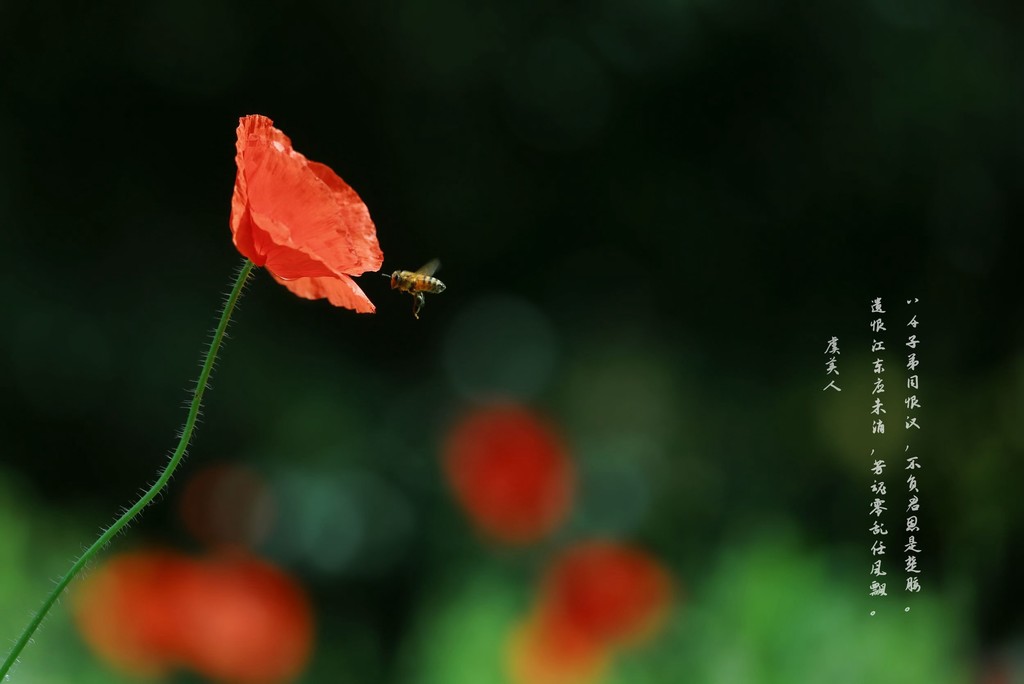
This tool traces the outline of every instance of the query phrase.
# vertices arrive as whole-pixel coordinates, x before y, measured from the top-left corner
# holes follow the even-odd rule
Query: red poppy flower
[[[237,131],[236,154],[237,171],[230,221],[234,243],[240,252],[258,266],[266,266],[276,280],[301,297],[312,299],[326,298],[334,305],[365,313],[376,311],[372,303],[350,277],[381,268],[383,257],[369,212],[354,190],[326,165],[311,161],[293,149],[288,137],[274,126],[269,118],[257,114],[241,118]]]
[[[663,622],[672,599],[672,582],[667,572],[654,558],[639,550],[611,542],[596,541],[578,545],[564,553],[551,567],[545,576],[539,609],[543,619],[555,624],[570,625],[586,634],[597,643],[609,646],[621,646],[640,641],[652,635]]]
[[[648,637],[660,626],[671,602],[672,586],[668,574],[654,559],[640,551],[610,542],[588,542],[571,548],[555,561],[545,574],[539,599],[528,619],[514,632],[508,648],[508,662],[511,679],[518,684],[582,684],[599,680],[617,649]]]
[[[267,563],[248,556],[222,556],[203,562],[203,573],[181,592],[181,629],[179,645],[183,662],[191,669],[214,680],[242,684],[268,684],[291,681],[300,673],[308,660],[312,643],[312,618],[309,603],[302,589],[282,571]]]
[[[126,554],[113,558],[82,582],[73,595],[73,610],[80,632],[95,652],[118,669],[142,676],[161,676],[171,669],[178,646],[180,627],[178,592],[182,579],[196,570],[191,561],[171,553],[153,552]]]
[[[444,449],[444,463],[447,476],[456,497],[481,532],[501,542],[519,544],[536,541],[554,530],[563,522],[571,503],[575,474],[570,460],[560,440],[548,426],[530,411],[516,406],[498,406],[479,410],[466,417],[451,431]]]
[[[587,684],[598,681],[606,670],[610,659],[607,649],[576,626],[548,613],[539,613],[532,616],[514,630],[508,643],[507,654],[507,667],[511,681],[517,684]]]
[[[74,615],[84,639],[102,658],[123,671],[140,676],[162,676],[177,667],[190,669],[214,680],[239,684],[269,684],[294,680],[306,664],[312,644],[312,620],[309,602],[301,588],[281,571],[264,562],[245,556],[229,556],[206,560],[191,559],[171,552],[141,552],[115,557],[90,576],[75,592]]]

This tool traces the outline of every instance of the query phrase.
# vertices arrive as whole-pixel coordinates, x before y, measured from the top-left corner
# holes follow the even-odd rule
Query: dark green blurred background
[[[894,0],[839,4],[746,0],[651,0],[554,4],[408,0],[284,5],[237,2],[0,4],[0,244],[3,303],[0,490],[0,642],[8,643],[76,552],[156,475],[184,417],[182,403],[237,256],[227,227],[238,116],[265,113],[312,159],[329,164],[361,194],[376,221],[387,272],[441,258],[446,289],[413,321],[410,300],[371,274],[359,281],[379,310],[371,317],[297,299],[261,272],[242,301],[190,456],[162,499],[106,553],[160,544],[198,549],[178,519],[178,496],[190,473],[216,461],[242,462],[265,477],[279,499],[276,527],[258,551],[301,579],[314,600],[319,634],[306,682],[501,683],[502,639],[529,606],[541,568],[560,547],[591,536],[617,536],[660,557],[684,589],[669,625],[656,642],[621,659],[607,682],[1020,681],[1024,671],[1020,541],[1024,530],[1024,350],[1020,268],[1024,211],[1024,13],[1016,2]],[[469,406],[493,398],[515,399],[539,411],[561,429],[580,471],[581,489],[569,523],[548,543],[514,552],[480,541],[448,492],[438,460],[445,432]],[[906,605],[898,570],[885,603],[869,601],[870,299],[884,297],[897,331],[909,297],[919,297],[922,427],[914,442],[922,462],[923,592]],[[16,669],[14,682],[110,681],[113,676],[86,650],[61,605]],[[840,336],[842,395],[823,394],[825,341]],[[886,447],[903,447],[898,409]]]

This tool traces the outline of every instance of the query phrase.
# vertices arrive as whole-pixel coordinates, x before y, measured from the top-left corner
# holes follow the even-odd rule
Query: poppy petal
[[[383,255],[376,237],[375,228],[367,208],[355,191],[327,165],[313,161],[308,161],[309,169],[328,186],[334,194],[347,226],[350,246],[359,262],[367,265],[356,272],[346,272],[350,275],[357,275],[367,271],[378,271],[383,263]]]
[[[375,306],[352,279],[344,275],[320,277],[307,277],[292,279],[286,279],[279,277],[276,273],[270,272],[275,280],[286,287],[295,294],[306,299],[327,299],[332,305],[348,308],[360,313],[375,313]]]
[[[267,117],[245,117],[239,127],[237,161],[241,178],[239,197],[249,210],[249,226],[256,257],[266,256],[270,245],[285,247],[313,256],[334,271],[355,275],[379,268],[383,260],[368,211],[356,193],[323,164],[313,166],[303,155],[293,150],[287,137],[272,126]]]
[[[273,125],[268,117],[254,115],[241,118],[237,131],[236,152],[237,174],[232,200],[230,223],[234,243],[241,253],[259,266],[266,266],[279,278],[291,281],[309,278],[338,277],[343,283],[320,289],[333,294],[304,295],[292,287],[293,292],[311,298],[326,298],[337,305],[355,308],[344,302],[359,302],[359,311],[372,311],[373,307],[362,293],[345,280],[344,276],[379,270],[383,257],[369,211],[356,192],[326,165],[311,161],[292,148],[290,139]],[[318,289],[303,284],[299,290],[312,292]]]

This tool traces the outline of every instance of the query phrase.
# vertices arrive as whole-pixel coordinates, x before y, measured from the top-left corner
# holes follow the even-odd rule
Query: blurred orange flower
[[[444,464],[447,477],[457,499],[483,534],[504,543],[521,544],[533,542],[552,532],[563,522],[570,507],[575,481],[575,471],[561,440],[542,420],[525,408],[506,405],[480,409],[466,416],[450,433],[444,447]]]
[[[270,684],[291,681],[304,669],[312,647],[312,614],[304,590],[283,572],[262,561],[246,556],[226,556],[203,560],[193,559],[166,550],[127,554],[113,558],[84,581],[74,594],[73,613],[80,632],[96,653],[118,669],[140,676],[163,676],[176,667],[190,669],[214,680],[239,684]]]
[[[251,115],[241,118],[237,131],[236,154],[237,171],[230,221],[234,244],[242,254],[258,266],[266,266],[276,280],[301,297],[312,299],[327,298],[332,304],[365,313],[375,312],[375,307],[350,277],[381,268],[383,257],[368,210],[355,191],[326,165],[311,161],[293,149],[289,138],[265,116]]]

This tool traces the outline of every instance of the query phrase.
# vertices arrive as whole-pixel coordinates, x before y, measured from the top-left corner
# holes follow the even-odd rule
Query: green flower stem
[[[64,590],[85,565],[124,527],[135,518],[164,488],[184,456],[190,441],[201,406],[201,401],[232,314],[255,264],[246,259],[238,271],[231,290],[224,304],[218,324],[206,353],[190,406],[189,412],[177,446],[157,480],[141,498],[98,537],[93,543],[74,563],[56,585],[20,636],[0,668],[0,678],[4,678],[47,614]]]

